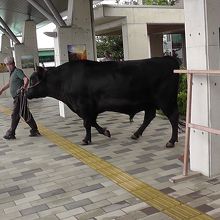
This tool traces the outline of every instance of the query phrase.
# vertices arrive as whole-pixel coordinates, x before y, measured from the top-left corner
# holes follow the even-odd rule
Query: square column
[[[69,61],[68,52],[68,45],[76,46],[81,45],[85,46],[86,51],[87,59],[91,60],[95,60],[95,47],[94,32],[93,23],[92,4],[90,0],[69,0],[68,15],[67,23],[71,26],[63,27],[58,27],[56,31],[58,36],[55,39],[55,62],[57,66]],[[71,116],[72,117],[74,113],[66,106],[63,102],[59,101],[59,106],[60,116],[65,117]]]
[[[219,37],[220,15],[219,11],[220,5],[220,0],[184,0],[186,40],[187,69],[205,70],[214,69],[220,69]],[[220,89],[220,77],[215,77],[206,75],[208,76],[193,76],[192,99],[192,123],[214,128],[220,129],[220,119],[219,115],[220,109],[220,103],[219,99]],[[220,149],[219,145],[220,141],[220,137],[216,135],[212,135],[195,129],[191,129],[190,138],[190,169],[194,171],[198,171],[207,176],[211,177],[220,174],[220,162],[219,158],[220,154]]]
[[[14,45],[15,61],[17,67],[23,69],[24,73],[29,77],[34,71],[34,67],[39,64],[38,50],[37,43],[36,30],[36,26],[35,22],[31,20],[26,20],[24,26],[23,33],[22,35],[23,43]]]
[[[12,55],[12,50],[10,40],[5,34],[2,34],[1,39],[1,52],[0,54],[1,58],[0,58],[1,60],[0,61],[3,62],[2,58],[3,59],[7,56]]]
[[[12,56],[12,50],[10,42],[10,39],[4,34],[2,34],[1,39],[1,44],[0,61],[0,65],[4,63],[4,58],[7,56]],[[4,85],[9,82],[9,72],[7,72],[7,69],[4,73],[0,73],[0,85]],[[10,97],[10,92],[9,90],[5,90],[1,96],[2,97]]]
[[[150,36],[150,49],[151,57],[159,57],[163,56],[163,34],[153,34],[151,35]]]
[[[149,38],[147,32],[147,24],[145,23],[142,24],[128,23],[125,22],[122,26],[122,33],[124,49],[124,60],[141,59],[150,58],[150,43]]]

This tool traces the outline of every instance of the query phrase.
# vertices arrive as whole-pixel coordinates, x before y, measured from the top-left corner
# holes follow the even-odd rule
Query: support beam
[[[10,29],[3,19],[0,17],[0,21],[5,29],[6,29],[6,31],[10,37],[10,39],[12,39],[15,43],[20,44],[20,42],[14,34]]]
[[[6,32],[6,28],[5,30],[0,24],[0,29],[10,40],[11,38],[11,37],[7,31]]]
[[[51,1],[52,0],[44,0],[45,3],[50,10],[53,15],[58,23],[59,23],[60,26],[66,26],[66,24],[57,10]]]
[[[89,2],[90,4],[90,11],[91,25],[91,29],[93,41],[93,60],[96,60],[97,54],[96,45],[95,32],[94,28],[95,30],[94,23],[94,16],[93,5],[93,1],[90,0]]]
[[[57,21],[57,20],[53,18],[53,16],[46,11],[39,3],[34,0],[26,0],[41,13],[50,21],[54,23],[57,27],[60,27],[60,25]]]
[[[74,11],[74,0],[68,0],[68,4],[67,17],[67,25],[72,26],[73,17]]]

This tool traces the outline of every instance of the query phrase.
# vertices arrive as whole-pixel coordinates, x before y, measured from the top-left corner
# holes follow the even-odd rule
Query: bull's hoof
[[[166,145],[166,148],[171,148],[175,147],[175,144],[170,142],[169,141]]]
[[[104,134],[106,136],[110,138],[111,136],[111,134],[109,130],[105,129]]]
[[[86,139],[82,140],[82,145],[87,145],[91,144],[91,141],[85,140]]]
[[[131,136],[131,139],[136,140],[140,137],[139,136],[134,134]]]

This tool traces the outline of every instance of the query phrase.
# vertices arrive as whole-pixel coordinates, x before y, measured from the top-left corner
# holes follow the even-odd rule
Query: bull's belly
[[[103,101],[99,103],[99,108],[101,112],[108,111],[110,111],[122,113],[130,115],[132,114],[136,114],[136,113],[146,109],[149,104],[151,104],[146,101],[142,101],[122,99],[110,99],[106,100],[103,100]]]

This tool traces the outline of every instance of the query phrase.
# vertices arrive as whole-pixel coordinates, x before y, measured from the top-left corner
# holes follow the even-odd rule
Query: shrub
[[[180,117],[185,118],[186,114],[186,110],[187,94],[187,78],[186,74],[181,74],[180,76],[179,87],[178,98],[177,102],[178,100],[178,104],[180,115]]]

